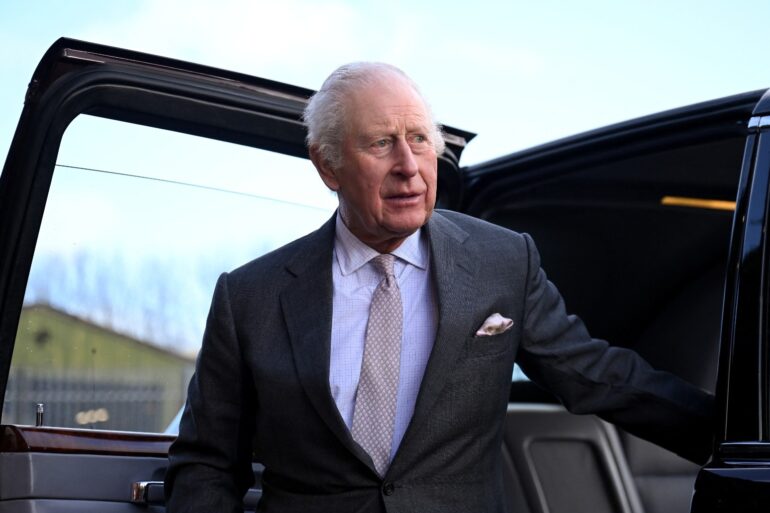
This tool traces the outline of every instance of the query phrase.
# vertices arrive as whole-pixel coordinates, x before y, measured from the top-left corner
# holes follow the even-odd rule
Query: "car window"
[[[44,404],[44,423],[51,426],[162,432],[183,404],[217,276],[319,227],[333,213],[337,199],[325,188],[308,161],[271,152],[82,114],[73,121],[63,138],[32,263],[19,324],[3,412],[2,423],[35,424],[37,404]]]
[[[514,382],[525,381],[529,381],[529,379],[526,375],[517,364],[514,364],[512,376],[512,381]]]

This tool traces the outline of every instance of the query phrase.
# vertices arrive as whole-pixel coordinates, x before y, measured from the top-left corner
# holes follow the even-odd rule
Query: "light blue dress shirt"
[[[343,420],[350,430],[352,424],[356,393],[363,357],[366,327],[373,293],[381,279],[370,260],[380,254],[362,242],[350,232],[338,214],[336,220],[336,232],[332,270],[333,274],[333,311],[329,378],[332,395]],[[395,455],[413,414],[418,392],[434,342],[437,328],[437,304],[430,274],[430,249],[424,230],[419,230],[404,241],[392,254],[396,256],[394,271],[401,293],[403,309],[403,328],[399,382],[391,459]]]

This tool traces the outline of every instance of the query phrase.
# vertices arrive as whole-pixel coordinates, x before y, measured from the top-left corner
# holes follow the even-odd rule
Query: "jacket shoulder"
[[[303,271],[306,267],[323,265],[326,259],[331,266],[334,231],[333,217],[331,222],[327,222],[319,229],[258,257],[243,265],[227,273],[230,287],[274,287],[291,278],[294,270]]]
[[[464,232],[467,239],[466,243],[477,244],[489,243],[506,244],[512,244],[518,248],[526,248],[531,242],[531,237],[527,234],[517,232],[502,226],[491,223],[487,221],[458,212],[446,210],[436,210],[434,214],[436,217],[436,223],[446,226],[451,225]]]

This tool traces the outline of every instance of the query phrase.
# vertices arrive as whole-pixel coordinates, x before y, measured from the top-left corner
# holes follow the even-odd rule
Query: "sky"
[[[400,66],[419,83],[440,122],[480,134],[467,149],[462,163],[471,164],[590,129],[671,108],[770,86],[770,67],[766,63],[770,2],[759,0],[541,1],[421,1],[235,0],[127,0],[112,2],[85,0],[27,2],[0,0],[0,154],[6,155],[22,105],[26,86],[40,57],[56,38],[65,36],[187,60],[317,89],[328,73],[342,63],[359,60],[381,60]]]
[[[770,86],[770,69],[766,59],[770,3],[766,0],[638,1],[432,1],[224,0],[0,1],[0,154],[6,155],[23,103],[26,87],[38,61],[54,40],[64,36],[196,62],[315,89],[339,64],[363,60],[387,61],[405,70],[420,86],[439,122],[479,134],[464,152],[461,164],[473,164],[573,134],[668,109]],[[178,140],[178,134],[153,132],[130,126],[104,128],[102,121],[78,117],[65,134],[59,164],[81,165],[56,169],[27,292],[30,300],[56,298],[72,312],[109,324],[109,315],[123,320],[125,326],[146,326],[133,334],[148,339],[170,338],[192,347],[198,343],[216,275],[313,229],[329,217],[336,204],[306,161],[261,154],[250,164],[237,148],[213,141]],[[208,194],[204,200],[197,188],[166,190],[161,178],[202,184],[208,175],[235,193]],[[143,170],[135,180],[84,171],[82,167],[129,173]],[[158,333],[173,322],[179,333]],[[189,283],[191,275],[201,276],[198,285]],[[157,169],[148,170],[147,160],[153,160]]]

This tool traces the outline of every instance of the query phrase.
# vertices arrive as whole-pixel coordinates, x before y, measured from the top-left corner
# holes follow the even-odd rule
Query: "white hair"
[[[303,120],[307,128],[306,142],[308,147],[317,146],[322,158],[335,168],[342,164],[341,150],[346,128],[346,117],[349,97],[356,88],[367,86],[386,75],[394,75],[406,81],[422,101],[432,123],[432,132],[428,136],[438,156],[444,151],[445,144],[440,125],[435,122],[431,110],[414,81],[398,68],[389,64],[376,62],[356,62],[341,66],[334,71],[325,81],[319,91],[311,97],[303,113]]]

